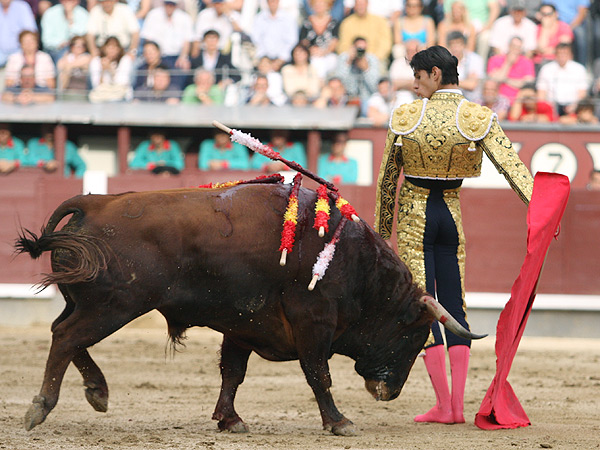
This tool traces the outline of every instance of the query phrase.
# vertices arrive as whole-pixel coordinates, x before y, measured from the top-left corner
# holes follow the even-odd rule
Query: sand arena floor
[[[414,424],[413,417],[432,406],[435,400],[422,360],[417,361],[399,398],[391,402],[375,402],[364,388],[362,378],[354,372],[352,360],[335,355],[330,362],[334,398],[339,409],[356,424],[360,434],[355,437],[339,437],[322,430],[317,406],[297,361],[280,363],[266,361],[255,355],[251,356],[246,380],[238,391],[235,408],[252,430],[246,434],[220,433],[211,417],[218,395],[220,383],[218,367],[219,334],[207,329],[189,329],[186,349],[172,357],[168,352],[166,328],[137,321],[92,347],[90,352],[105,374],[110,392],[108,413],[96,413],[85,400],[81,377],[72,364],[67,371],[58,404],[44,423],[27,433],[23,427],[23,417],[33,397],[39,392],[51,338],[49,327],[0,328],[0,449],[195,449],[283,449],[287,450],[346,449],[428,449],[481,450],[549,448],[575,450],[600,449],[600,340],[542,338],[525,338],[517,354],[509,379],[531,420],[533,426],[514,430],[484,431],[474,426],[473,420],[495,371],[494,336],[474,343],[465,399],[466,425]]]

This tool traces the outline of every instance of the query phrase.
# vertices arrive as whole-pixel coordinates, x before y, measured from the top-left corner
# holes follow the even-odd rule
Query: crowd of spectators
[[[459,60],[460,86],[468,99],[494,106],[501,117],[514,118],[504,110],[525,96],[520,90],[535,82],[537,100],[551,104],[554,120],[574,115],[579,103],[593,101],[597,115],[600,80],[600,48],[589,44],[600,35],[600,0],[282,0],[62,0],[0,0],[0,64],[4,87],[2,102],[26,104],[52,101],[57,98],[86,99],[92,102],[138,101],[240,105],[312,105],[319,107],[358,105],[360,114],[381,126],[386,110],[414,98],[409,60],[416,51],[435,44],[446,46]],[[489,98],[497,87],[497,99]]]
[[[3,88],[1,102],[25,105],[72,98],[92,102],[130,102],[193,103],[233,106],[241,104],[329,108],[357,105],[359,114],[378,126],[385,126],[392,108],[415,98],[410,58],[419,50],[435,44],[446,46],[459,60],[459,85],[468,99],[492,108],[501,120],[572,123],[596,123],[600,109],[600,47],[589,44],[600,37],[600,0],[170,0],[0,0],[0,84]],[[200,169],[247,168],[268,172],[280,170],[257,158],[250,159],[216,135],[199,148]],[[167,140],[164,134],[150,136],[132,161],[132,170],[169,166],[158,171],[180,172],[184,160],[160,158],[181,153],[176,142]],[[271,145],[283,153],[294,152],[292,159],[302,164],[306,154],[284,136],[273,135]],[[343,155],[333,152],[322,159],[322,166],[345,167],[336,176],[346,180],[354,170]],[[348,136],[335,136],[332,149],[339,149]],[[0,141],[2,156],[11,152]],[[19,145],[18,139],[10,137],[14,151]],[[32,164],[15,157],[21,165]]]

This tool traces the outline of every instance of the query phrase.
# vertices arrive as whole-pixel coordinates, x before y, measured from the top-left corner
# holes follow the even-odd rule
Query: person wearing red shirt
[[[556,121],[553,107],[547,102],[539,100],[535,84],[529,83],[521,88],[517,96],[510,109],[508,117],[510,121],[518,121],[538,123],[551,122]]]

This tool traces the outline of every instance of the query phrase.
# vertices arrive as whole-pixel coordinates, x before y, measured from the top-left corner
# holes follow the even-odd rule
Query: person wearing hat
[[[527,17],[526,5],[524,0],[513,0],[510,5],[509,14],[498,18],[492,26],[489,44],[494,54],[506,54],[509,49],[509,44],[512,38],[516,36],[520,38],[522,42],[522,50],[526,56],[531,56],[537,45],[537,27],[535,23]]]

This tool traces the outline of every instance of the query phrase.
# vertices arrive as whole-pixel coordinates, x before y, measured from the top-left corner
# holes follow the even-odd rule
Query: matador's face
[[[418,96],[422,98],[430,98],[433,93],[438,90],[440,85],[438,77],[435,71],[432,71],[432,73],[428,73],[424,70],[414,71],[414,75],[413,90]],[[435,66],[434,70],[438,68]]]

